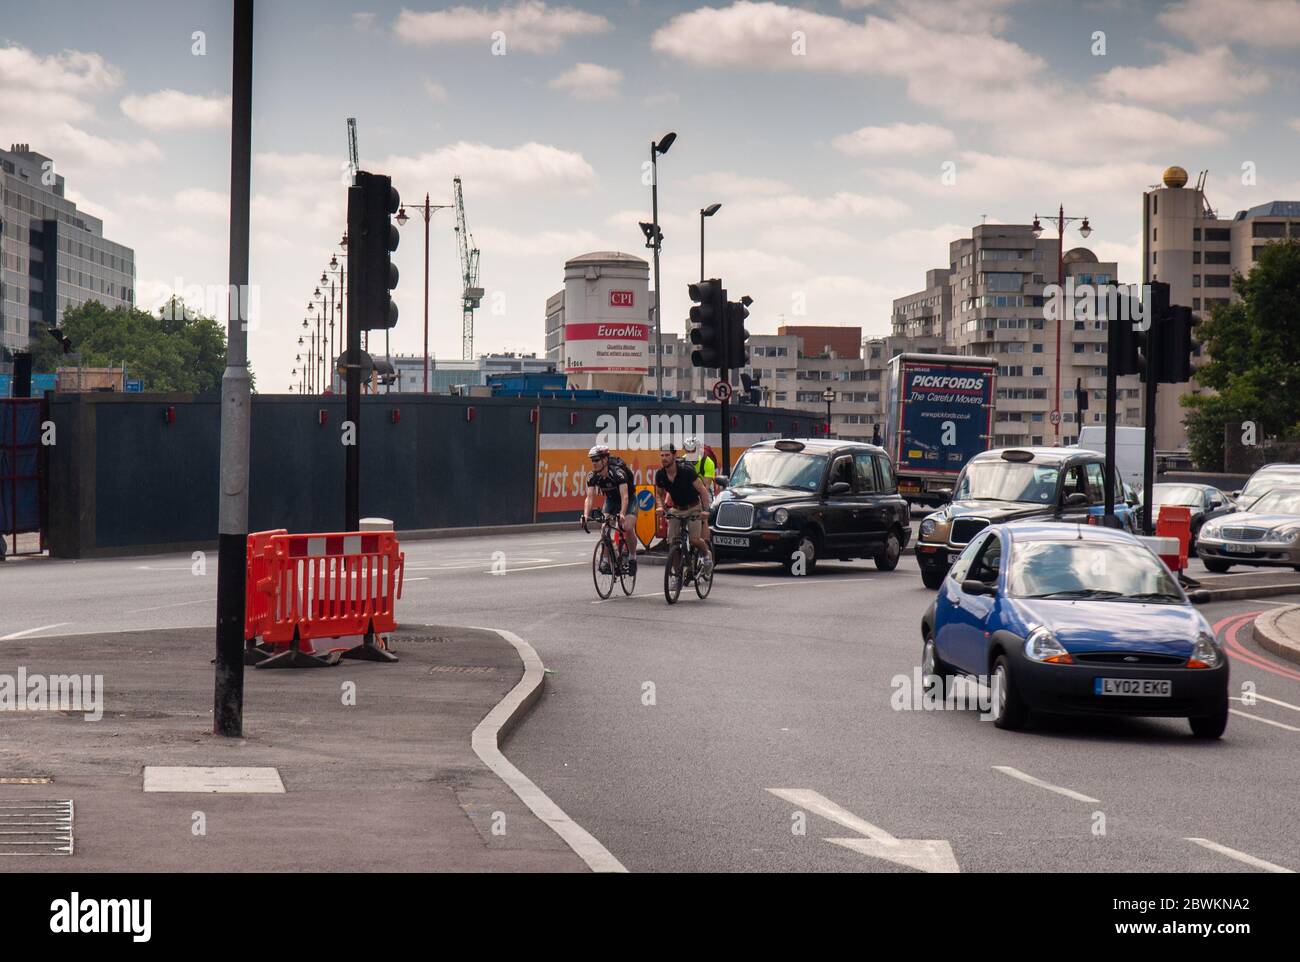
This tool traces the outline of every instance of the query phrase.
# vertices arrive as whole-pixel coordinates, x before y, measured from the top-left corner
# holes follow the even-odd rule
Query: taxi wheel
[[[1222,736],[1225,732],[1228,719],[1228,707],[1226,703],[1214,715],[1189,717],[1189,724],[1194,737],[1206,739],[1216,739]]]
[[[892,571],[897,567],[901,554],[901,543],[897,531],[890,531],[887,537],[884,550],[873,558],[878,571]]]
[[[1208,571],[1212,573],[1219,574],[1227,573],[1231,567],[1231,564],[1217,559],[1207,558],[1203,558],[1202,561]]]
[[[1028,711],[1015,688],[1011,678],[1008,659],[1005,655],[999,655],[994,665],[993,674],[993,695],[992,706],[993,720],[996,727],[1006,730],[1016,730],[1023,727],[1027,719]]]
[[[795,551],[803,556],[804,575],[813,575],[818,560],[819,552],[818,539],[814,531],[805,531],[800,536]],[[794,568],[794,559],[789,559],[782,563],[788,573],[792,573]]]

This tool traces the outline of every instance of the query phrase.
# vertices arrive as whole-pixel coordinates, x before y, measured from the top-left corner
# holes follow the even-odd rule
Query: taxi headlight
[[[937,526],[937,521],[932,518],[927,518],[920,524],[920,534],[923,536],[928,536],[934,531]]]
[[[1025,643],[1025,654],[1031,660],[1042,663],[1065,664],[1073,664],[1073,659],[1051,630],[1045,626],[1040,626],[1031,631]]]
[[[1203,628],[1198,634],[1192,654],[1188,661],[1187,668],[1215,668],[1219,666],[1222,657],[1214,643],[1214,636]]]
[[[777,525],[785,525],[789,519],[789,512],[784,508],[778,508],[771,512],[771,518]]]

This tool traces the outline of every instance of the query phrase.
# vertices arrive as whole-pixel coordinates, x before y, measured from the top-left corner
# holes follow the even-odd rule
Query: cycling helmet
[[[589,458],[593,460],[609,456],[610,450],[608,446],[603,444],[596,444],[591,447],[588,453]]]
[[[699,448],[699,440],[693,436],[687,438],[684,442],[683,448],[686,454],[692,455],[698,452]]]

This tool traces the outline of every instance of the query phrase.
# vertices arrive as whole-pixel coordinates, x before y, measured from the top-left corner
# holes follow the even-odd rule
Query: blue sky
[[[261,1],[255,27],[253,281],[260,286],[260,315],[249,346],[262,391],[286,387],[307,301],[343,229],[347,115],[359,118],[362,167],[392,174],[405,201],[450,202],[452,175],[461,174],[488,297],[476,323],[478,350],[541,351],[544,298],[561,287],[564,259],[597,248],[645,254],[636,220],[648,219],[649,193],[640,176],[650,140],[671,129],[680,136],[660,165],[665,330],[680,330],[688,307],[684,285],[698,273],[698,209],[717,200],[724,208],[709,224],[708,271],[755,298],[750,329],[766,333],[785,323],[858,324],[873,334],[888,330],[890,299],[920,288],[926,268],[945,264],[948,241],[982,219],[1022,223],[1061,204],[1093,221],[1089,246],[1136,281],[1142,192],[1168,163],[1210,172],[1210,200],[1224,212],[1274,199],[1300,199],[1300,3],[1295,0],[1132,2],[1041,0],[830,0],[804,4],[667,2],[423,4]],[[227,273],[229,10],[224,2],[45,2],[8,9],[0,30],[0,142],[26,142],[54,158],[74,197],[105,220],[106,234],[135,248],[141,303],[177,284],[221,284]],[[434,214],[430,341],[438,357],[460,356],[459,272],[450,210]],[[420,350],[422,239],[418,218],[403,230],[394,351]],[[505,55],[492,52],[496,30],[504,32]],[[204,32],[205,53],[194,55],[194,31]]]

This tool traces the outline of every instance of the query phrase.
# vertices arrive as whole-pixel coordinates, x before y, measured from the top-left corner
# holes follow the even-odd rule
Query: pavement
[[[1300,663],[1300,606],[1288,606],[1259,614],[1253,624],[1254,640],[1265,650],[1293,662]]]
[[[1249,595],[1200,606],[1231,659],[1232,714],[1224,738],[1210,743],[1193,739],[1184,719],[1035,719],[1026,732],[1001,732],[969,711],[896,710],[897,682],[919,668],[921,615],[933,599],[910,555],[888,574],[868,562],[826,562],[812,578],[788,577],[776,564],[721,567],[707,601],[688,593],[670,608],[662,596],[662,568],[643,567],[633,595],[597,599],[589,568],[595,536],[572,530],[406,543],[406,588],[397,613],[403,624],[486,625],[513,632],[533,646],[548,670],[542,694],[504,746],[509,762],[630,871],[900,872],[916,868],[890,857],[905,849],[961,871],[1246,872],[1300,869],[1300,836],[1294,831],[1294,800],[1300,769],[1300,668],[1259,646],[1251,628],[1261,612],[1300,605],[1300,591],[1270,597],[1257,572],[1233,570],[1222,583]],[[398,666],[366,665],[273,678],[250,672],[247,747],[221,746],[222,757],[266,757],[259,727],[274,705],[270,691],[319,690],[318,697],[285,709],[283,724],[302,734],[303,772],[293,753],[274,761],[285,773],[286,796],[240,799],[262,811],[328,788],[332,766],[365,801],[363,831],[404,867],[418,860],[383,838],[372,813],[389,795],[403,804],[410,794],[447,815],[439,825],[463,838],[468,823],[484,859],[509,855],[489,849],[472,820],[439,798],[435,731],[421,726],[427,698],[405,697],[373,727],[403,740],[398,759],[378,739],[315,758],[308,751],[322,718],[341,718],[389,695],[371,682],[406,686],[406,658]],[[106,632],[185,627],[211,639],[217,564],[185,555],[75,562],[37,559],[0,567],[0,659],[16,648],[26,664],[77,649],[81,635],[110,646]],[[186,705],[156,710],[204,712],[189,723],[195,758],[214,758],[206,726],[212,673],[205,656],[192,664]],[[355,857],[354,824],[338,820],[340,832],[305,831],[319,851],[295,855],[317,864]],[[158,805],[139,794],[140,765],[165,743],[140,746],[116,782],[136,793],[133,805]],[[189,796],[168,815],[186,815],[175,844],[190,846],[188,814],[202,806]],[[361,680],[356,709],[336,708],[342,679]],[[364,783],[374,751],[391,790],[375,793]],[[162,848],[138,851],[140,868],[182,861]],[[474,711],[455,721],[456,758],[464,758]],[[585,864],[564,851],[525,853],[581,868]],[[430,835],[415,843],[428,853],[451,846]],[[4,751],[28,749],[25,738],[0,741]],[[1205,583],[1212,577],[1193,559],[1190,575]],[[275,831],[259,827],[259,844],[274,845]],[[72,723],[50,718],[23,721],[28,726]],[[61,762],[75,768],[84,756],[68,751]],[[14,730],[11,718],[0,718],[0,733]],[[137,844],[123,831],[112,844]]]
[[[470,734],[524,675],[520,654],[496,632],[435,625],[406,625],[390,638],[398,663],[341,662],[337,667],[294,671],[246,670],[244,739],[219,738],[211,734],[213,628],[166,629],[6,642],[0,673],[103,675],[105,712],[95,721],[76,711],[5,712],[0,725],[0,779],[53,779],[50,783],[0,784],[0,807],[51,799],[74,800],[74,855],[0,860],[0,871],[586,871],[586,864],[474,753]],[[144,792],[144,766],[274,767],[284,787],[284,794],[212,794]]]

